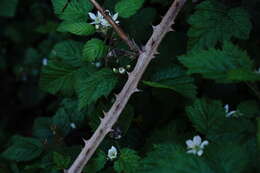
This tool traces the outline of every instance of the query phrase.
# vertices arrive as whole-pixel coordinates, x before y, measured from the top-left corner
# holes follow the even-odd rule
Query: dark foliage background
[[[228,50],[224,50],[225,39],[217,40],[215,44],[210,41],[192,43],[191,39],[195,39],[189,33],[191,28],[201,27],[199,21],[190,19],[196,10],[196,6],[203,1],[189,0],[177,19],[173,29],[177,31],[168,34],[161,45],[157,58],[153,60],[139,86],[142,92],[133,95],[119,121],[115,126],[120,132],[121,139],[114,139],[119,134],[110,134],[104,141],[89,166],[85,171],[110,173],[114,171],[127,173],[136,172],[159,172],[168,173],[176,169],[176,172],[202,172],[206,173],[219,172],[240,172],[250,173],[259,171],[259,155],[257,155],[257,140],[256,136],[260,133],[257,129],[257,118],[259,122],[259,96],[257,92],[259,78],[242,70],[236,73],[228,79],[223,74],[207,73],[192,69],[195,62],[199,62],[197,68],[202,64],[200,58],[209,54],[213,55],[215,50],[221,50],[227,54]],[[118,93],[127,79],[126,75],[114,74],[118,82],[111,92],[89,104],[79,111],[77,94],[62,93],[61,91],[51,94],[49,88],[39,87],[39,83],[44,59],[52,59],[56,44],[65,41],[72,40],[83,43],[94,37],[103,40],[104,36],[99,33],[86,36],[81,36],[65,32],[58,32],[57,28],[61,21],[54,12],[52,2],[48,0],[41,1],[29,0],[0,0],[0,7],[0,145],[0,173],[29,173],[33,172],[52,173],[59,172],[63,169],[67,168],[78,153],[83,142],[81,138],[89,138],[99,123],[99,118],[103,110],[108,110],[113,102],[114,97],[113,93]],[[219,27],[225,32],[232,32],[235,36],[230,37],[228,44],[232,44],[245,51],[254,63],[251,70],[257,69],[260,65],[260,21],[260,2],[256,0],[219,0],[227,9],[239,7],[244,9],[248,13],[252,26],[247,38],[242,38],[241,33],[236,34],[234,30],[224,31],[224,26]],[[173,0],[146,0],[141,8],[132,16],[128,18],[119,18],[122,27],[138,45],[144,45],[152,32],[151,24],[157,24]],[[185,147],[185,141],[198,134],[207,139],[215,146],[206,153],[204,159],[189,158],[181,152]],[[228,103],[231,110],[239,110],[246,116],[246,121],[238,118],[233,122],[228,122],[222,126],[216,119],[211,120],[214,112],[208,113],[206,109],[213,110],[222,115],[225,109],[219,109]],[[132,68],[136,62],[123,55],[116,55],[119,62],[112,61],[105,65],[101,59],[102,67],[110,69],[130,64]],[[107,151],[112,145],[116,146],[122,154],[114,166],[113,161],[106,161]],[[98,0],[104,7],[114,12],[114,6],[120,0]],[[34,152],[25,150],[16,151],[17,146],[14,141],[21,141],[22,145],[34,144]],[[221,160],[228,164],[215,168],[206,165],[211,158],[216,157],[214,161],[222,164]],[[247,146],[245,153],[251,153],[246,156],[239,156],[240,148],[235,148],[242,144]],[[125,45],[117,38],[116,48],[128,49]],[[217,130],[211,128],[215,126],[225,129],[229,134],[224,135]],[[197,118],[201,111],[208,115],[204,120]],[[235,154],[229,157],[223,156],[225,152],[231,152],[230,147]],[[177,167],[171,168],[171,159],[176,163]],[[219,148],[229,148],[220,152],[216,153]],[[94,70],[89,72],[94,74],[97,70],[92,63]],[[187,57],[192,57],[194,61],[188,62]],[[241,27],[249,28],[241,21]],[[210,27],[205,21],[201,18],[202,23]],[[226,28],[233,27],[231,22]],[[77,128],[72,127],[71,123],[75,124]],[[170,157],[176,155],[172,158],[165,158],[166,155]],[[223,145],[227,142],[235,143]],[[234,161],[233,165],[227,161]],[[183,170],[190,165],[190,169]],[[201,106],[201,110],[195,110]],[[152,163],[159,159],[158,163]],[[215,67],[219,67],[216,62]],[[235,77],[241,75],[239,79]]]

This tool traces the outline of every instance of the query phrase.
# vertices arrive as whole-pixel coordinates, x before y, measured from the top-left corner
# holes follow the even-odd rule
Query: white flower
[[[101,62],[96,62],[95,64],[96,68],[100,68],[102,66]]]
[[[120,74],[124,74],[126,72],[125,68],[121,67],[118,69],[118,70]]]
[[[88,13],[89,17],[94,21],[89,24],[95,24],[96,29],[99,29],[99,25],[100,25],[102,20],[104,20],[104,18],[100,12],[98,11],[96,16],[95,14],[90,12]]]
[[[230,117],[235,114],[238,112],[234,110],[235,111],[229,111],[229,106],[227,103],[224,107],[226,115],[226,117]]]
[[[113,72],[116,73],[118,73],[118,70],[115,68],[113,68]]]
[[[48,63],[48,59],[47,58],[43,58],[42,63],[45,67]]]
[[[255,70],[255,73],[260,74],[260,66],[259,68]]]
[[[98,28],[99,30],[100,25],[102,27],[111,27],[111,26],[108,21],[103,17],[105,16],[101,16],[103,15],[98,11],[96,16],[95,14],[90,12],[88,13],[89,17],[94,21],[89,24],[94,24],[97,30]],[[108,13],[112,18],[115,22],[117,25],[119,22],[118,20],[117,22],[118,14],[119,13],[117,13],[113,15],[111,14],[109,10],[106,10],[107,13],[108,11]]]
[[[113,146],[108,150],[108,154],[107,155],[110,160],[112,160],[116,158],[117,158],[117,149]]]
[[[108,13],[112,18],[116,24],[119,24],[119,21],[117,21],[118,15],[118,13],[117,13],[113,15],[111,14],[109,10],[106,10]],[[105,19],[104,18],[101,22],[101,26],[102,25],[105,27],[110,27],[111,26],[107,20]]]
[[[70,123],[70,125],[72,129],[76,129],[76,127],[75,123]]]
[[[200,156],[203,154],[204,147],[210,143],[206,140],[202,142],[201,139],[201,137],[199,136],[194,136],[192,141],[191,139],[190,141],[190,139],[186,141],[187,149],[188,149],[187,153],[192,154],[194,154]]]

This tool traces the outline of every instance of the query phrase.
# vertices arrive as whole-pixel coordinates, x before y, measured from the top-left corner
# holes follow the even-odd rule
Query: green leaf
[[[41,76],[40,81],[40,85],[41,89],[52,94],[54,94],[61,93],[61,94],[69,96],[74,94],[74,92],[76,85],[77,81],[81,78],[89,76],[90,72],[94,71],[88,66],[84,66],[80,68],[74,67],[63,62],[59,61],[55,59],[48,62],[48,65],[43,67]]]
[[[17,136],[14,136],[11,141],[12,145],[11,143],[10,147],[5,150],[1,155],[5,158],[9,160],[18,161],[16,162],[25,161],[29,161],[39,157],[43,150],[43,144],[38,140],[33,138]]]
[[[218,43],[226,40],[230,40],[232,37],[245,40],[249,38],[249,34],[252,28],[252,24],[251,24],[249,15],[244,9],[240,8],[228,8],[221,3],[215,0],[207,0],[199,4],[196,8],[196,12],[189,18],[188,22],[191,26],[188,32],[189,40],[189,44],[188,42],[190,48],[207,48],[214,47]]]
[[[125,148],[121,150],[119,159],[115,161],[114,166],[115,171],[118,173],[124,172],[125,173],[135,173],[138,167],[140,162],[140,158],[137,154],[136,151],[126,148]]]
[[[53,159],[55,166],[58,170],[63,170],[69,167],[71,162],[71,158],[69,156],[65,156],[57,152],[53,152]]]
[[[227,117],[225,112],[224,107],[220,101],[202,99],[198,99],[190,106],[186,107],[186,112],[194,127],[201,133],[207,135],[207,137],[214,141],[223,141],[238,140],[249,135],[246,133],[252,133],[255,129],[254,124],[248,120],[242,117],[241,118],[237,117],[235,118]]]
[[[152,81],[144,81],[144,85],[145,84],[152,87],[160,88],[164,88],[171,89],[187,97],[194,98],[196,95],[197,94],[196,89],[197,88],[194,84],[194,82],[193,78],[189,77],[181,67],[177,66],[171,66],[173,67],[164,68],[157,72],[152,76]]]
[[[98,151],[97,154],[94,155],[91,159],[87,165],[83,170],[84,173],[95,173],[99,171],[105,166],[106,160],[106,156],[104,152],[100,151]]]
[[[80,109],[94,102],[99,98],[102,96],[107,96],[112,90],[115,86],[117,82],[117,79],[112,70],[108,69],[103,69],[93,74],[89,77],[84,80],[80,81],[77,89],[79,98],[79,107]]]
[[[214,134],[217,132],[222,131],[221,128],[222,127],[225,120],[226,119],[224,109],[221,103],[222,102],[202,99],[197,99],[192,106],[188,106],[186,109],[186,112],[189,118],[192,122],[195,127],[200,133],[207,134]]]
[[[57,29],[60,32],[67,32],[77,35],[81,35],[85,36],[90,35],[94,33],[95,33],[95,29],[94,26],[85,22],[75,22],[71,21],[69,22],[65,21],[61,23]]]
[[[230,141],[228,143],[224,143],[212,144],[208,145],[206,150],[208,159],[211,161],[211,165],[216,171],[216,172],[237,173],[241,173],[247,170],[247,168],[249,161],[248,152],[245,147],[239,143]]]
[[[83,123],[87,114],[83,109],[83,111],[79,111],[78,108],[78,101],[70,99],[64,99],[60,105],[60,107],[55,114],[52,119],[52,123],[63,136],[66,136],[73,128],[79,128]],[[75,126],[75,127],[72,126],[72,124]]]
[[[15,15],[17,6],[18,4],[18,0],[1,0],[0,3],[0,16],[9,17],[13,17]]]
[[[253,64],[246,52],[241,50],[230,42],[225,42],[223,46],[222,50],[211,48],[207,50],[195,50],[186,55],[179,57],[180,62],[186,67],[188,68],[188,74],[200,73],[204,77],[210,79],[216,80],[216,82],[223,83],[238,82],[251,81],[255,81],[260,79],[260,75],[256,74],[253,70]]]
[[[120,17],[127,18],[135,14],[142,6],[144,2],[144,0],[122,0],[118,2],[115,6],[115,12],[116,10],[117,14],[118,12]]]
[[[33,136],[37,137],[38,138],[43,142],[43,141],[47,140],[48,142],[52,140],[53,134],[52,130],[51,129],[52,124],[51,122],[51,118],[47,117],[40,117],[36,119],[35,119],[33,127]]]
[[[215,173],[212,169],[207,163],[206,160],[201,157],[193,156],[195,155],[187,154],[186,152],[182,147],[178,145],[168,144],[163,144],[159,145],[154,145],[154,150],[148,153],[146,157],[142,160],[138,173],[147,173],[145,172],[154,173],[202,173],[200,172],[207,173]]]
[[[258,115],[260,110],[259,105],[255,100],[246,100],[242,102],[238,105],[237,109],[242,113],[242,116],[250,118],[255,117]]]
[[[92,39],[88,41],[87,41],[85,45],[84,44],[83,53],[83,60],[86,61],[91,62],[103,57],[107,54],[108,48],[103,41],[102,41],[98,39]]]
[[[87,17],[87,13],[92,10],[93,7],[90,1],[86,0],[70,0],[72,1],[64,0],[52,0],[52,2],[54,9],[55,13],[60,17],[60,19],[72,21],[81,20],[85,20]]]
[[[58,57],[62,61],[66,63],[75,67],[79,67],[82,63],[81,61],[82,57],[82,53],[83,45],[81,42],[79,42],[71,40],[66,40],[68,41],[63,41],[56,44],[51,52],[51,58],[57,59]]]

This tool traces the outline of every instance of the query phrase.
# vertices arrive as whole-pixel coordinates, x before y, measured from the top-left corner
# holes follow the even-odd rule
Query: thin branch
[[[104,113],[105,117],[101,119],[101,123],[92,136],[89,140],[84,141],[85,145],[81,152],[76,159],[69,169],[64,172],[69,173],[81,173],[84,167],[92,156],[96,150],[107,134],[111,131],[113,126],[116,122],[127,103],[132,94],[139,91],[137,88],[137,86],[143,74],[148,66],[150,62],[155,56],[158,52],[157,51],[159,45],[164,37],[168,32],[172,31],[171,26],[173,24],[176,17],[180,10],[183,6],[186,0],[175,0],[164,17],[159,25],[153,27],[154,30],[152,35],[148,41],[143,49],[141,54],[140,54],[136,65],[133,71],[129,74],[128,79],[125,85],[121,91],[117,96],[116,94],[116,100],[109,111],[106,113]]]
[[[138,52],[140,52],[140,51],[137,45],[132,41],[130,39],[127,35],[119,25],[117,25],[111,17],[112,16],[107,15],[105,12],[105,11],[96,0],[90,0],[91,2],[95,7],[105,18],[111,25],[118,34],[121,39],[129,46],[131,50]]]

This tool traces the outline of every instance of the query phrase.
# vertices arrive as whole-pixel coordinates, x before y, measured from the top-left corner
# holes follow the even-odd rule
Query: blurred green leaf
[[[198,88],[194,85],[194,81],[193,78],[189,77],[181,67],[177,66],[173,66],[171,67],[166,67],[152,75],[152,81],[144,81],[144,85],[145,84],[152,87],[159,88],[164,88],[171,89],[185,96],[190,98],[194,98],[196,95],[196,88]]]
[[[68,32],[76,35],[85,36],[93,34],[95,31],[95,30],[94,26],[85,22],[72,22],[74,21],[67,22],[66,21],[62,22],[58,27],[57,30],[60,32]]]
[[[0,3],[0,16],[8,17],[12,17],[15,16],[17,6],[19,1],[17,0],[1,0]]]
[[[14,136],[12,139],[10,147],[5,150],[1,155],[3,157],[9,160],[18,161],[16,162],[25,161],[29,161],[34,159],[40,156],[40,155],[43,151],[43,144],[38,140],[33,138],[17,136]]]
[[[92,103],[102,96],[107,96],[114,88],[117,82],[117,79],[114,73],[109,69],[103,69],[93,74],[89,77],[84,80],[80,81],[79,85],[78,83],[77,91],[79,98],[79,108],[81,109],[90,104],[91,103]]]
[[[128,173],[135,173],[140,163],[140,158],[135,151],[131,149],[125,148],[121,150],[120,153],[119,159],[115,161],[114,166],[115,171],[118,173],[123,173],[121,172]]]
[[[236,8],[229,8],[220,2],[213,0],[207,0],[201,2],[196,8],[196,12],[189,18],[188,22],[191,26],[188,32],[189,40],[189,47],[197,49],[198,48],[207,48],[214,47],[219,41],[222,42],[226,40],[230,40],[233,37],[240,39],[244,39],[244,40],[249,38],[249,34],[252,28],[252,25],[250,21],[250,17],[246,10],[240,7]]]
[[[122,0],[118,2],[115,6],[115,12],[116,10],[117,14],[118,12],[120,17],[127,18],[135,14],[142,6],[144,2],[144,0]]]
[[[92,39],[88,41],[87,41],[85,45],[84,44],[83,53],[83,60],[86,61],[91,62],[103,57],[107,54],[108,50],[108,48],[103,41],[102,41],[98,39]]]

